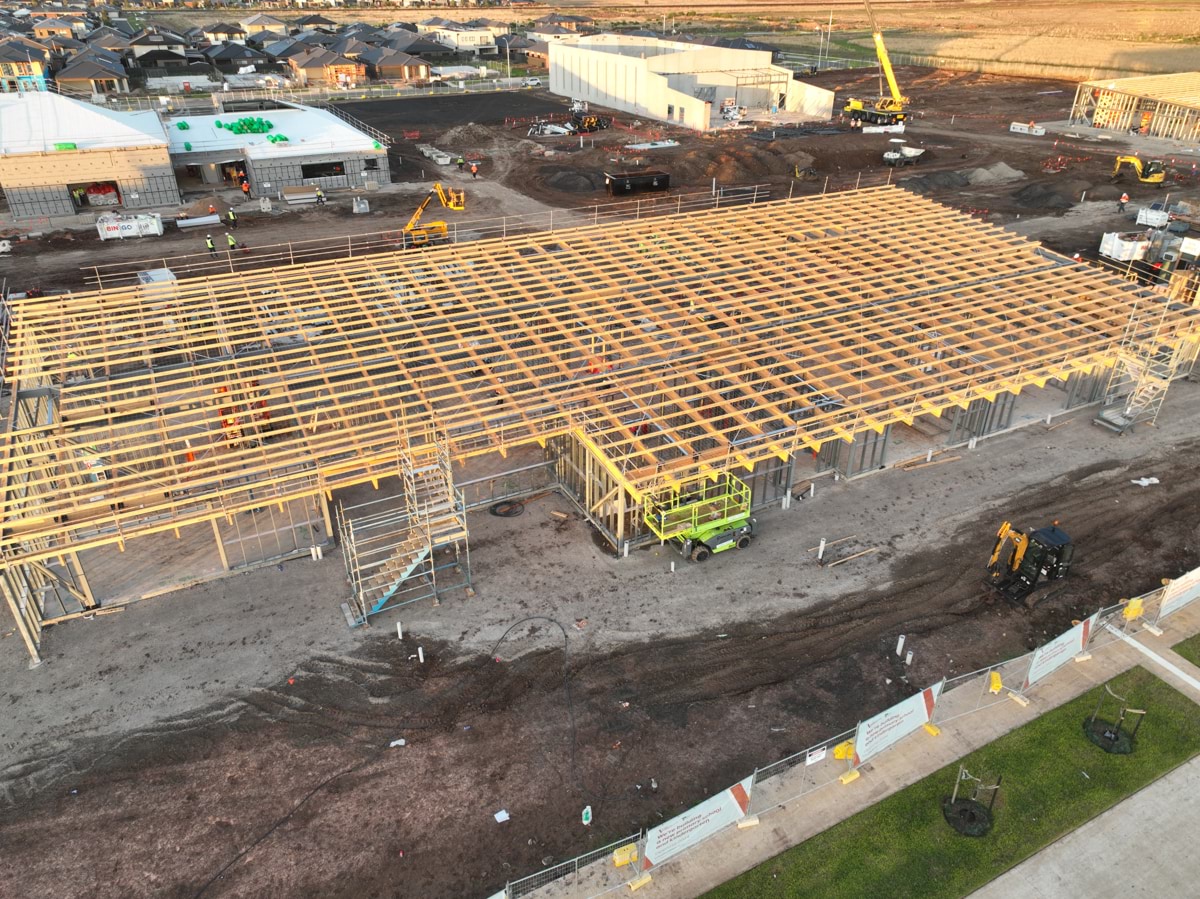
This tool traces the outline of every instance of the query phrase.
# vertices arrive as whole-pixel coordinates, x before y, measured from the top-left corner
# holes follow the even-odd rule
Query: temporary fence
[[[628,845],[640,845],[643,838],[643,830],[613,842],[564,862],[550,866],[534,874],[516,881],[510,881],[502,895],[510,899],[519,899],[549,884],[562,879],[578,877],[580,870]]]
[[[165,267],[179,277],[245,272],[275,266],[358,257],[414,248],[411,240],[401,228],[346,236],[333,239],[323,238],[223,251],[214,256],[208,252],[148,258],[138,261],[83,267],[85,281],[90,287],[105,288],[138,283],[138,272]],[[662,195],[641,199],[530,214],[448,223],[447,243],[459,243],[538,232],[552,232],[566,228],[639,220],[644,218],[709,210],[764,202],[771,199],[771,186],[761,184],[733,187],[720,187],[701,193]]]
[[[560,866],[508,884],[507,899],[514,899],[569,875],[587,891],[574,890],[571,895],[595,895],[622,884],[637,886],[648,881],[656,866],[679,857],[729,829],[756,825],[760,817],[782,809],[834,783],[847,784],[858,778],[860,767],[921,730],[937,735],[939,726],[1012,700],[1027,705],[1027,695],[1071,661],[1086,661],[1092,654],[1143,630],[1160,636],[1162,620],[1200,598],[1200,568],[1196,568],[1152,591],[1101,609],[1031,652],[988,667],[932,684],[848,730],[754,771],[751,776],[652,829],[621,842],[637,844],[638,863],[619,870],[615,865],[599,865],[591,872],[582,872],[582,858],[598,860],[621,843],[616,843]]]

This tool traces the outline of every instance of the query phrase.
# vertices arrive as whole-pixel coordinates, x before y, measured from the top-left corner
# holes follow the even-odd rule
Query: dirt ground
[[[1050,433],[1039,425],[985,442],[958,462],[911,473],[895,470],[840,484],[821,482],[816,499],[766,513],[751,556],[668,570],[669,556],[656,547],[617,561],[601,551],[565,499],[547,496],[516,519],[474,516],[471,549],[479,596],[404,611],[406,640],[397,641],[392,619],[351,634],[337,609],[346,589],[337,555],[244,574],[47,632],[43,667],[26,671],[16,636],[1,640],[0,894],[26,897],[485,896],[511,880],[668,817],[755,768],[845,729],[923,684],[1022,652],[1094,609],[1200,564],[1200,386],[1173,386],[1159,422],[1120,439],[1089,424],[1086,412]],[[926,113],[907,137],[930,150],[923,165],[895,173],[941,200],[1066,249],[1120,222],[1105,194],[1111,148],[1072,159],[1064,172],[1043,172],[1053,141],[1008,135],[1008,119],[1062,118],[1070,98],[1053,83],[905,73]],[[684,187],[763,180],[785,191],[842,187],[862,173],[887,176],[875,159],[887,137],[844,134],[762,142],[744,136],[688,138],[666,165]],[[579,185],[623,153],[608,148],[536,157],[521,130],[472,120],[435,131],[440,112],[407,114],[429,140],[486,156],[471,202],[504,214],[597,201]],[[993,532],[1003,518],[1031,527],[1059,519],[1079,546],[1074,573],[1031,613],[992,600],[980,583]],[[243,235],[342,235],[359,221],[334,194],[334,208],[246,218]],[[83,239],[63,250],[60,237],[18,245],[11,271],[68,279],[98,246]],[[837,568],[819,568],[805,550],[823,537],[851,535],[878,553]],[[405,220],[419,190],[404,186],[372,197],[372,223]],[[1072,198],[1082,182],[1097,205],[1071,208],[1038,196]],[[915,662],[907,671],[889,651],[904,632]],[[1145,490],[1128,482],[1144,474],[1163,482]],[[934,177],[983,171],[976,183]],[[588,803],[596,815],[590,831],[578,823]],[[111,248],[136,261],[143,244]],[[997,182],[1003,164],[1027,177]],[[796,166],[818,173],[792,185]],[[395,114],[362,106],[359,118]],[[1136,202],[1151,191],[1125,184]]]
[[[279,262],[267,249],[293,241],[328,240],[331,254],[345,253],[345,237],[401,229],[435,179],[468,190],[468,209],[463,213],[427,212],[462,223],[606,203],[604,171],[650,166],[670,171],[674,192],[708,191],[713,185],[767,184],[776,198],[894,182],[992,223],[1014,229],[1058,251],[1095,258],[1101,233],[1130,226],[1137,207],[1163,198],[1164,191],[1126,180],[1110,184],[1111,163],[1128,141],[1075,139],[1058,134],[1032,138],[1008,132],[1010,121],[1063,121],[1068,116],[1075,85],[1065,82],[903,68],[897,74],[913,102],[915,117],[904,139],[926,151],[919,165],[892,170],[881,162],[891,136],[860,134],[835,121],[840,133],[766,139],[768,127],[703,136],[617,114],[618,126],[585,138],[527,138],[528,124],[534,117],[565,116],[566,102],[543,91],[464,95],[345,104],[346,111],[397,138],[390,158],[394,183],[368,195],[370,214],[351,215],[351,192],[332,192],[329,207],[275,208],[269,215],[257,211],[257,204],[237,205],[242,224],[236,236],[251,252],[210,260],[203,248],[204,235],[178,231],[168,223],[163,238],[102,243],[93,229],[54,232],[15,243],[12,255],[0,258],[0,274],[12,289],[81,289],[95,279],[88,269],[98,263],[129,271],[165,265],[192,272],[245,270]],[[1200,201],[1199,155],[1179,149],[1151,147],[1142,151],[1165,156],[1173,171],[1167,188],[1173,200]],[[810,80],[843,98],[878,91],[877,77],[866,70],[822,73]],[[424,160],[414,144],[431,143],[478,160],[481,178]],[[651,153],[630,151],[624,145],[668,136],[681,146]],[[186,206],[205,206],[210,198],[237,203],[236,191],[186,196]],[[1125,217],[1116,213],[1115,199],[1127,190],[1133,201]]]

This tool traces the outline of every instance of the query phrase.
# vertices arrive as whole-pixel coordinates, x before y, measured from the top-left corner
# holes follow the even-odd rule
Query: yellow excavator
[[[1023,603],[1031,609],[1035,603],[1030,598],[1042,580],[1054,580],[1064,578],[1070,570],[1074,549],[1071,539],[1055,522],[1049,526],[1035,530],[1027,534],[1005,521],[1001,525],[988,565],[990,586],[1014,603]],[[1006,558],[1001,559],[1005,545],[1011,542],[1012,547]]]
[[[1132,167],[1140,183],[1162,186],[1167,172],[1163,160],[1152,160],[1144,162],[1136,156],[1118,156],[1110,180],[1115,182],[1121,176],[1123,167],[1127,166]]]
[[[853,98],[849,98],[842,112],[851,119],[852,125],[859,127],[865,124],[878,125],[894,125],[906,122],[908,99],[902,95],[898,86],[884,41],[869,0],[864,0],[872,28],[872,35],[882,74],[880,88],[880,96],[873,101]],[[886,77],[889,94],[884,97],[882,89],[882,81]]]
[[[406,245],[423,245],[435,240],[445,239],[448,235],[448,227],[445,221],[434,221],[420,224],[421,217],[432,200],[436,196],[444,208],[462,212],[465,208],[465,190],[446,189],[439,183],[434,183],[433,187],[413,214],[403,230]]]

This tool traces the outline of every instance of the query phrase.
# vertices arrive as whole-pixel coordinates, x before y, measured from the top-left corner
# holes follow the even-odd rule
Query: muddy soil
[[[24,896],[447,896],[484,895],[548,863],[662,820],[762,765],[839,732],[945,673],[969,671],[1028,649],[1091,611],[1116,583],[1131,592],[1153,588],[1161,575],[1200,565],[1200,465],[1195,440],[1143,461],[1170,489],[1129,490],[1123,464],[1092,464],[1010,500],[1015,522],[1069,521],[1078,549],[1073,577],[1047,589],[1034,612],[1011,607],[982,588],[979,547],[963,539],[897,559],[885,590],[845,597],[813,611],[685,639],[654,640],[600,655],[564,657],[567,623],[541,618],[515,623],[512,633],[541,646],[516,656],[508,640],[467,662],[442,663],[453,654],[427,642],[428,664],[414,665],[409,644],[378,635],[352,656],[317,655],[279,683],[246,692],[227,705],[127,734],[76,744],[62,776],[30,796],[16,766],[7,769],[10,804],[0,819],[0,894]],[[909,670],[890,652],[901,631],[918,651]],[[579,824],[580,809],[590,803],[596,818],[590,831]],[[24,771],[62,761],[33,754]],[[502,808],[512,816],[504,825],[492,818]]]
[[[1003,513],[1021,526],[1061,518],[1079,547],[1074,573],[1032,613],[997,602],[981,587],[980,535],[998,525],[991,513],[965,523],[955,538],[897,555],[874,593],[848,592],[816,608],[688,636],[654,638],[636,629],[620,648],[563,655],[574,621],[526,620],[488,653],[465,656],[460,646],[425,640],[426,666],[417,666],[412,642],[375,632],[351,653],[320,651],[264,686],[256,681],[213,706],[127,727],[72,742],[8,743],[0,777],[0,896],[487,896],[505,882],[668,817],[759,766],[841,731],[930,681],[1024,652],[1122,591],[1136,593],[1200,563],[1200,480],[1194,439],[1148,452],[1142,461],[1163,483],[1162,488],[1130,489],[1125,463],[1103,460],[1007,499]],[[1112,211],[1108,153],[1008,134],[1009,120],[1064,118],[1073,84],[901,71],[901,81],[920,109],[909,139],[929,150],[921,165],[892,173],[878,161],[888,137],[852,133],[760,141],[741,132],[706,138],[666,131],[682,145],[662,158],[679,189],[706,189],[712,181],[771,183],[781,194],[812,192],[892,177],[941,201],[1068,250],[1123,222]],[[420,128],[423,140],[480,156],[486,181],[468,187],[470,213],[503,215],[596,203],[606,167],[661,161],[624,150],[624,143],[665,133],[643,124],[598,135],[582,149],[565,141],[532,141],[492,105],[451,121],[452,108],[360,104],[355,116],[394,129]],[[270,216],[246,212],[240,235],[252,244],[402,226],[424,189],[407,183],[371,197],[371,216],[350,216],[348,201]],[[19,245],[0,273],[80,287],[80,268],[98,257],[141,260],[150,244],[103,246],[86,232],[63,232]],[[557,581],[556,600],[588,583],[561,570],[528,573],[531,601]],[[706,609],[726,606],[737,623],[739,597],[726,578],[715,578],[695,596]],[[840,92],[871,90],[871,77],[826,73],[819,82]],[[400,177],[417,182],[421,164],[410,140],[397,146]],[[563,106],[552,97],[524,93],[519,114],[536,115]],[[196,235],[174,235],[152,246],[155,254],[192,252]],[[83,653],[54,663],[84,680],[95,672]],[[908,670],[890,652],[900,631],[917,654]],[[1021,443],[1028,466],[1044,467],[1050,447]],[[580,809],[591,803],[596,818],[590,831],[579,824]],[[1070,157],[1061,170],[1045,171],[1050,155]],[[451,171],[437,176],[458,185],[471,177]],[[492,816],[503,807],[513,818],[499,825]],[[1153,195],[1137,186],[1134,204]]]

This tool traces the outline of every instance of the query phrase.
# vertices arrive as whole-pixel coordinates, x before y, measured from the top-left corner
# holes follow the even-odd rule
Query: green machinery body
[[[707,480],[665,494],[647,495],[643,501],[643,520],[660,539],[674,543],[685,557],[695,561],[703,561],[713,554],[736,548],[747,548],[756,532],[756,520],[750,515],[751,489],[743,481],[729,474],[724,474],[711,481]]]

